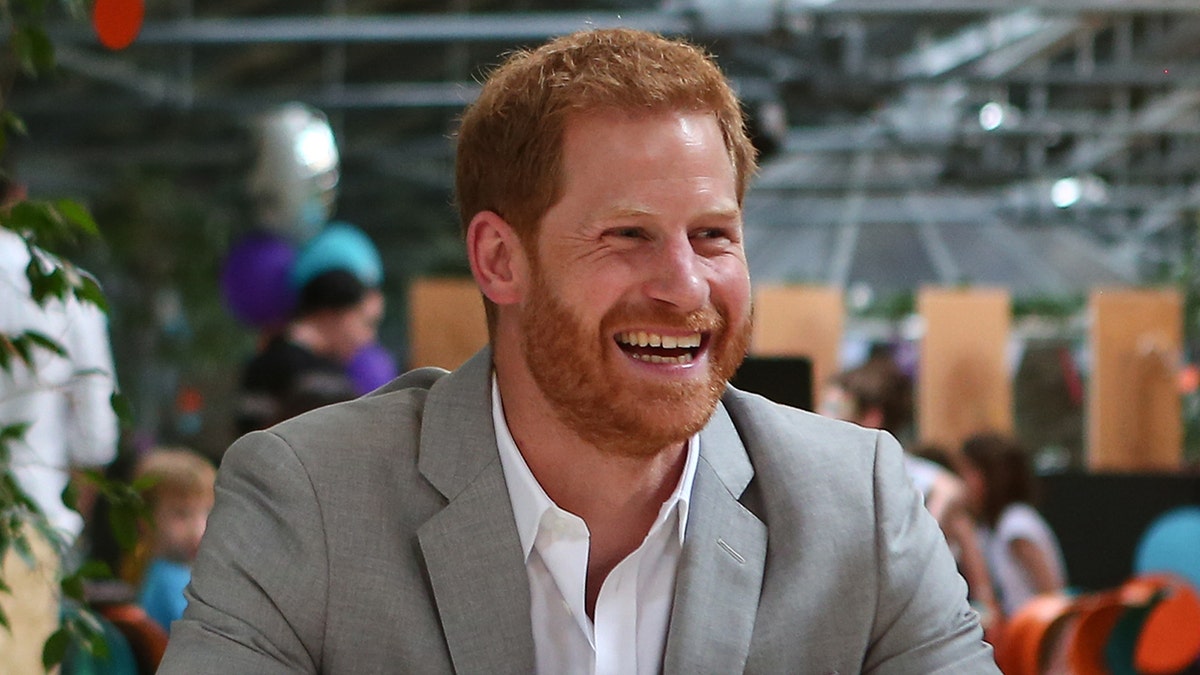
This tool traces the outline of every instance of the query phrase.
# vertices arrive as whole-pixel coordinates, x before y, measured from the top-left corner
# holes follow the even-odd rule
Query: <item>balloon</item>
[[[1135,552],[1134,571],[1140,574],[1150,572],[1170,572],[1181,576],[1200,589],[1200,506],[1184,506],[1172,509],[1157,517],[1142,535]]]
[[[371,344],[359,350],[352,358],[346,367],[347,373],[354,385],[356,393],[360,395],[367,393],[385,384],[397,376],[398,372],[397,366],[391,354],[384,348],[377,344]]]
[[[244,324],[260,327],[281,324],[288,318],[295,301],[295,294],[287,280],[296,256],[294,246],[280,237],[265,233],[256,233],[246,237],[234,245],[227,256],[222,269],[220,282],[223,298],[227,307],[236,318]]]
[[[263,114],[255,121],[254,128],[257,144],[256,162],[249,177],[249,189],[259,224],[274,233],[302,242],[315,235],[326,222],[333,210],[339,176],[339,154],[332,130],[325,115],[319,110],[298,102],[290,102]]]
[[[136,38],[142,26],[144,17],[144,0],[97,0],[93,8],[92,19],[93,27],[100,42],[110,50],[121,50],[130,45]]]
[[[300,289],[309,281],[323,272],[339,269],[348,271],[356,275],[366,286],[377,287],[382,279],[382,264],[379,253],[369,237],[358,228],[348,223],[334,221],[304,245],[298,255],[290,276],[290,281],[294,289]]]

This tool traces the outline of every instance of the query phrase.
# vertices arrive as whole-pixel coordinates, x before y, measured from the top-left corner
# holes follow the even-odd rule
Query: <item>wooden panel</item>
[[[1013,427],[1012,388],[1007,366],[1007,352],[1011,321],[1009,296],[1007,290],[982,288],[962,289],[923,288],[918,293],[917,308],[924,327],[920,345],[920,368],[917,380],[917,414],[919,438],[924,442],[937,444],[952,452],[957,452],[963,440],[975,433],[986,431],[1010,433]]]
[[[827,380],[838,372],[840,348],[844,319],[844,304],[841,290],[833,287],[760,285],[755,287],[754,294],[755,325],[750,348],[752,354],[764,356],[805,356],[813,363],[813,384],[812,401],[819,410],[821,392]]]
[[[1176,290],[1095,289],[1090,296],[1091,323],[1090,342],[1094,354],[1088,404],[1088,467],[1094,470],[1177,470],[1182,460],[1181,404],[1175,377],[1182,349],[1182,299]]]
[[[460,279],[418,279],[411,285],[409,297],[410,363],[412,367],[433,366],[454,370],[488,342],[485,314],[480,293],[473,279]]]

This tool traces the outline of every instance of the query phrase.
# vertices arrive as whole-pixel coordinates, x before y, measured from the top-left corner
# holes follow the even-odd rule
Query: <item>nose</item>
[[[653,259],[647,262],[649,277],[644,287],[646,295],[656,300],[670,304],[685,312],[703,307],[709,299],[709,291],[703,257],[696,252],[689,237],[685,233],[660,240],[652,253]]]

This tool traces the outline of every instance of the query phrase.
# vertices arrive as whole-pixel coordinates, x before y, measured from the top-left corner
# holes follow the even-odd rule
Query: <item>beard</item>
[[[641,310],[619,304],[604,315],[596,333],[586,327],[559,298],[539,268],[534,267],[531,299],[521,318],[524,361],[543,395],[550,401],[558,418],[580,437],[600,449],[617,456],[641,458],[652,456],[698,432],[709,420],[728,381],[744,359],[750,341],[751,321],[748,317],[735,327],[728,324],[729,311],[710,307],[688,313]],[[613,344],[616,327],[641,323],[707,333],[707,378],[685,381],[655,381],[652,376],[635,378],[611,359],[626,358]]]

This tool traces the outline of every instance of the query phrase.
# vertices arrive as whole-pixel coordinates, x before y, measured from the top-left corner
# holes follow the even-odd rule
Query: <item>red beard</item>
[[[584,440],[617,456],[648,457],[685,440],[703,428],[713,413],[726,384],[741,363],[748,348],[752,324],[748,318],[739,326],[728,326],[729,312],[710,307],[687,314],[639,311],[627,306],[616,306],[605,315],[596,334],[583,325],[559,299],[539,269],[533,269],[532,298],[521,319],[525,362],[544,396],[551,402],[559,419]],[[623,358],[613,343],[616,327],[640,324],[663,328],[670,327],[707,333],[708,377],[701,380],[653,382],[651,378],[632,379],[620,365],[607,362],[615,356]]]

